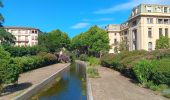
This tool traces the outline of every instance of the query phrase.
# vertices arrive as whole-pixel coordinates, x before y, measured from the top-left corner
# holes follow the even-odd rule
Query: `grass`
[[[88,77],[93,78],[99,78],[99,75],[97,67],[89,66],[87,68],[87,73]]]

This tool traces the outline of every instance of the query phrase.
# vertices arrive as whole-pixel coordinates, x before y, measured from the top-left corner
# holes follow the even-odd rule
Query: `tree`
[[[94,56],[99,57],[102,52],[108,51],[110,47],[109,44],[109,38],[107,32],[105,30],[98,28],[100,27],[94,26],[90,28],[87,32],[79,34],[80,35],[75,36],[72,40],[72,46],[71,46],[73,50],[79,51],[80,54],[88,54],[90,56]]]
[[[15,36],[8,32],[2,28],[0,28],[0,42],[3,44],[8,45],[15,44],[15,38],[16,40]]]
[[[97,26],[94,26],[92,27],[86,32],[87,36],[88,49],[91,54],[95,56],[98,56],[101,52],[108,51],[110,47],[109,44],[109,39],[108,35],[106,31],[102,29]]]
[[[163,36],[161,36],[160,39],[156,40],[156,49],[169,49],[170,47],[170,38]]]
[[[54,30],[54,31],[47,33],[41,33],[39,36],[38,41],[40,46],[44,46],[44,47],[48,48],[49,51],[52,52],[60,51],[61,48],[64,48],[69,49],[70,47],[70,39],[67,34],[59,30]]]
[[[120,52],[123,51],[128,51],[128,47],[129,47],[126,41],[124,40],[120,42],[119,45],[118,49]]]
[[[4,22],[4,19],[1,13],[0,14],[0,27],[2,27],[2,23]],[[1,0],[0,1],[0,6],[2,9],[3,5],[3,4]]]

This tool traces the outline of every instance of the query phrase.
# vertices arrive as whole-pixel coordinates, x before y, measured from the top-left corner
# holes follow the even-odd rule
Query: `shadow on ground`
[[[28,88],[32,86],[32,84],[30,83],[21,83],[19,84],[9,85],[4,88],[3,92],[0,96],[8,95],[14,92],[20,91]]]

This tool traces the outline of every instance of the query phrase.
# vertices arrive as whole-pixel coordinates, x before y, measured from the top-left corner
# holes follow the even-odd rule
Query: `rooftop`
[[[9,29],[20,29],[33,30],[38,30],[40,29],[29,27],[23,27],[11,26],[5,26],[2,28]]]

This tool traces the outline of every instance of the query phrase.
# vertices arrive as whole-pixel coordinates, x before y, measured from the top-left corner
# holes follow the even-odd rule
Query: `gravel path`
[[[41,68],[28,72],[21,74],[19,79],[18,82],[19,85],[18,86],[9,86],[10,88],[5,91],[9,92],[9,94],[4,95],[0,97],[0,100],[9,100],[14,97],[18,95],[27,89],[28,89],[34,85],[40,82],[49,77],[55,73],[60,70],[65,66],[69,65],[70,64],[57,64],[53,65]],[[13,87],[12,88],[11,90],[11,87]]]
[[[101,78],[90,78],[90,79],[94,100],[169,100],[161,96],[157,95],[154,94],[153,91],[140,87],[131,82],[130,79],[127,78],[123,76],[118,72],[111,69],[105,68],[100,66],[99,71]]]

